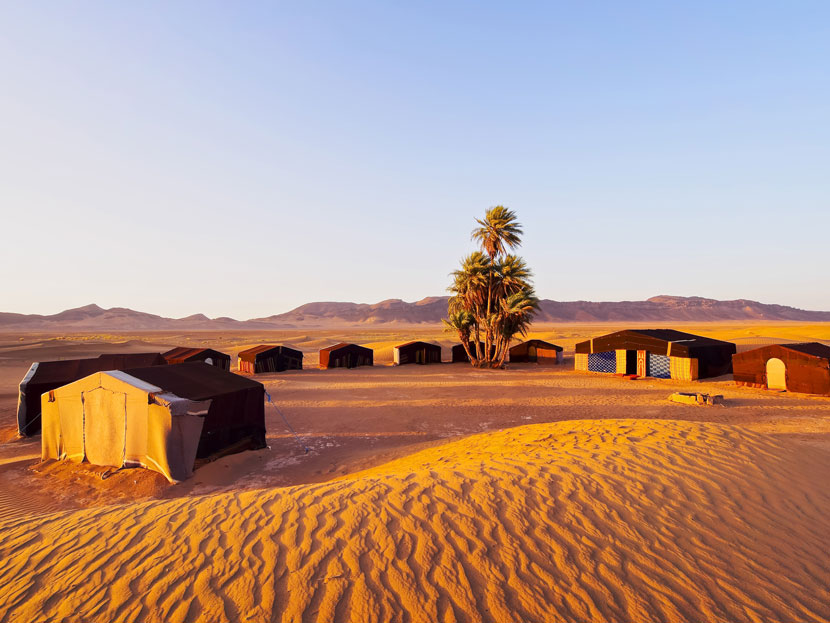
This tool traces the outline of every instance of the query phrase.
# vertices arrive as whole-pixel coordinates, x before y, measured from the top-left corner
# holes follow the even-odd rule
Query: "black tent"
[[[510,362],[522,362],[553,363],[551,364],[561,363],[563,347],[541,340],[533,339],[521,343],[514,346],[509,349],[509,358]]]
[[[394,364],[401,365],[413,363],[422,364],[441,363],[441,359],[442,351],[439,345],[427,342],[419,341],[414,341],[396,346],[393,350]]]
[[[188,362],[200,361],[227,371],[230,370],[231,357],[225,353],[209,348],[177,347],[161,354],[169,364],[178,364]]]
[[[159,366],[124,370],[126,374],[156,386],[179,397],[194,401],[211,400],[210,406],[205,417],[196,457],[204,458],[232,447],[238,449],[256,449],[265,447],[264,387],[260,382],[196,362],[170,366]]]
[[[166,365],[166,361],[160,353],[128,353],[126,354],[103,354],[96,358],[38,362],[33,363],[19,385],[19,395],[17,416],[19,433],[28,437],[40,433],[41,394],[80,379],[96,372],[111,370],[123,370],[127,368]]]
[[[731,372],[732,356],[736,351],[736,346],[732,343],[669,329],[630,329],[605,335],[576,344],[575,369],[580,370],[688,380],[718,376]]]
[[[319,367],[324,369],[341,367],[350,368],[367,365],[368,366],[373,366],[373,352],[371,349],[354,344],[346,343],[340,343],[320,350],[319,355]]]
[[[295,349],[280,345],[259,345],[240,352],[238,356],[238,368],[240,372],[252,373],[277,372],[294,369],[301,370],[303,363],[303,353]]]

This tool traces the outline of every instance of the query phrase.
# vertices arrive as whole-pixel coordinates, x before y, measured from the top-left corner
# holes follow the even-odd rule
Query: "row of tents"
[[[222,454],[265,447],[265,390],[261,382],[230,372],[230,357],[213,349],[175,349],[163,354],[150,353],[102,355],[97,358],[34,363],[21,382],[18,409],[18,428],[22,435],[42,434],[42,458],[81,461],[117,468],[139,465],[160,472],[173,483],[190,477],[197,461]],[[672,330],[635,329],[617,332],[575,344],[575,369],[603,373],[688,380],[719,376],[732,371],[737,384],[830,396],[830,347],[817,343],[768,345],[738,354],[735,344]],[[282,346],[259,346],[240,353],[240,370],[252,373],[302,368],[302,352]],[[321,350],[321,367],[350,367],[373,364],[373,350],[353,344],[340,344]],[[562,363],[562,347],[532,339],[511,349],[510,360]],[[415,341],[395,347],[395,364],[428,364],[441,362],[440,345]],[[453,361],[467,361],[463,345],[453,346]]]
[[[830,395],[830,346],[815,342],[766,345],[739,353],[735,344],[728,342],[668,329],[636,329],[616,332],[577,343],[575,347],[575,369],[587,371],[644,377],[692,380],[715,377],[731,373],[735,382],[740,385],[804,393]]]

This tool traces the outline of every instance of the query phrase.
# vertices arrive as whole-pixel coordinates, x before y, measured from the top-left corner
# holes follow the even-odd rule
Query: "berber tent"
[[[231,356],[211,348],[176,347],[162,354],[168,364],[178,364],[188,362],[200,361],[227,371],[230,371]]]
[[[830,395],[830,347],[820,343],[773,344],[742,352],[733,356],[733,378],[737,384],[803,393]]]
[[[42,459],[70,460],[120,468],[142,466],[161,473],[171,482],[183,481],[192,475],[196,459],[265,446],[264,386],[257,382],[198,362],[167,366],[98,372],[44,394],[42,398],[43,420]]]

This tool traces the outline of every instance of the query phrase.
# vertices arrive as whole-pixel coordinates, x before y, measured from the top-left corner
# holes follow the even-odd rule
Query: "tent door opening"
[[[88,392],[82,392],[84,456],[91,464],[119,467],[123,466],[126,448],[126,423],[127,413],[125,393],[115,392],[100,387]]]
[[[786,377],[786,365],[781,359],[775,358],[770,358],[766,364],[766,370],[767,386],[769,389],[786,390],[787,388]]]
[[[537,348],[535,345],[530,345],[528,348],[528,361],[533,362],[534,362],[538,361],[538,357]]]
[[[633,375],[638,374],[638,352],[633,350],[626,350],[626,365],[625,374]]]

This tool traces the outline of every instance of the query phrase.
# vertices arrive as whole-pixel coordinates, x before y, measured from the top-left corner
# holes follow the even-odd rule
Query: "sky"
[[[0,312],[49,313],[94,302],[176,317],[197,313],[246,319],[280,313],[310,301],[372,302],[443,295],[459,260],[474,248],[469,233],[488,207],[501,204],[515,210],[525,232],[520,253],[533,269],[538,296],[558,300],[639,300],[659,294],[754,300],[830,311],[828,251],[830,228],[830,2],[356,2],[6,2],[0,10]]]

